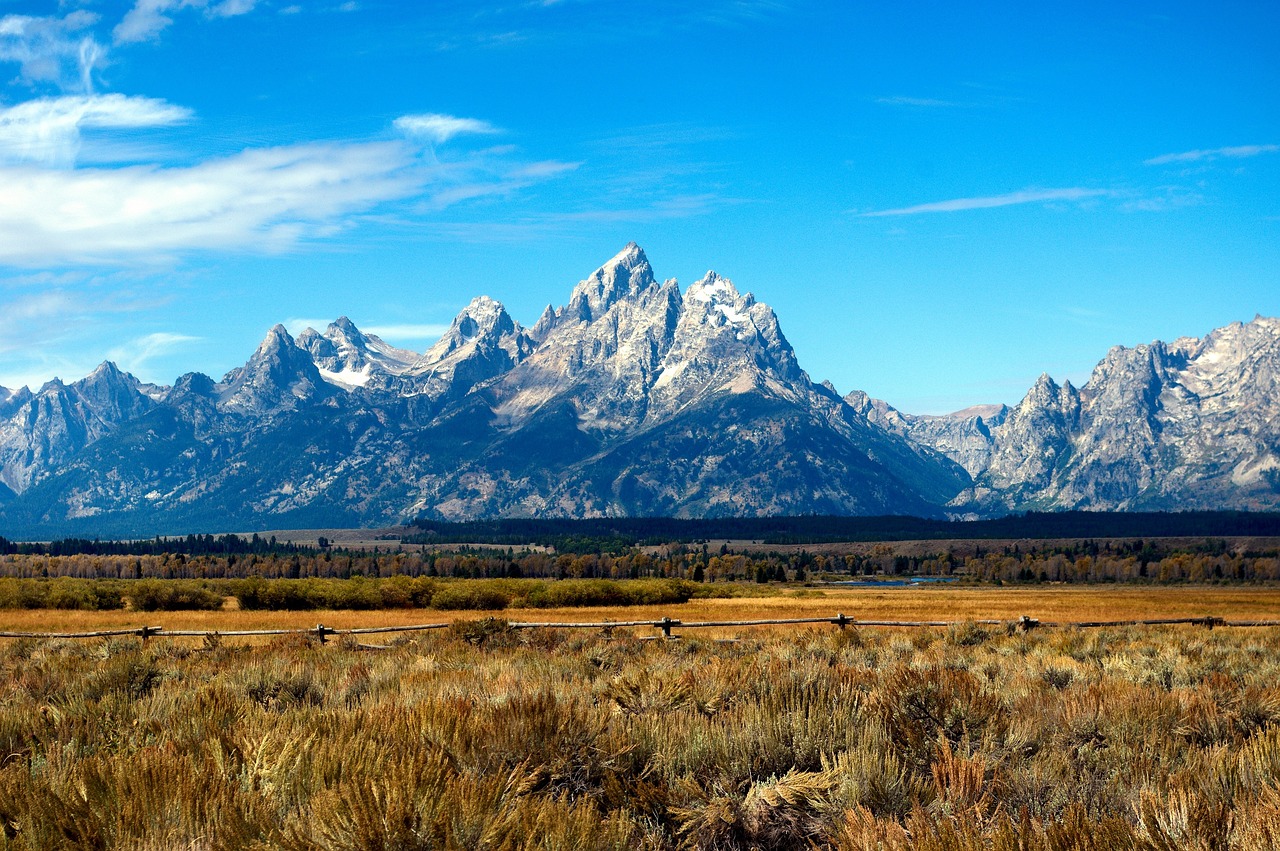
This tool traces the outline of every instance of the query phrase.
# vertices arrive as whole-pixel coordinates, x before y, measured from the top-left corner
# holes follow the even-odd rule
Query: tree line
[[[172,553],[129,555],[80,553],[69,555],[12,553],[0,555],[0,576],[29,579],[68,577],[87,579],[332,579],[408,577],[470,579],[677,579],[695,582],[801,582],[889,576],[944,576],[979,582],[1147,582],[1280,580],[1280,549],[1236,552],[1222,538],[1207,538],[1200,542],[1174,548],[1146,538],[1123,541],[1084,540],[1044,546],[1005,545],[986,552],[981,545],[962,555],[949,548],[927,555],[906,556],[881,543],[857,553],[809,552],[736,552],[728,547],[676,544],[611,552],[562,553],[468,548],[445,553],[422,547],[381,552],[294,549],[241,553]]]

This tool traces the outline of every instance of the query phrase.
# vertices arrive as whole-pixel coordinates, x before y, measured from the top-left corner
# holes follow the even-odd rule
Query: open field
[[[377,653],[290,636],[249,649],[230,639],[191,646],[165,640],[13,641],[0,651],[0,849],[653,849],[921,849],[925,851],[1099,849],[1263,851],[1280,841],[1280,629],[1127,628],[1014,633],[970,627],[919,630],[818,628],[754,634],[738,643],[638,641],[589,633],[446,629],[415,636]],[[1038,614],[1154,613],[1138,594],[929,590],[866,594],[864,613],[959,614],[982,604],[1012,615],[1034,600]],[[1253,595],[1271,612],[1280,602],[1272,589],[1158,589],[1160,610],[1236,612]],[[800,613],[833,601],[853,611],[860,595],[845,592],[832,598],[705,601],[688,605],[699,616]],[[196,623],[247,626],[296,618],[279,612],[164,613]],[[412,612],[325,613],[326,623],[414,616]]]
[[[860,620],[1014,620],[1025,614],[1045,621],[1124,620],[1213,616],[1230,620],[1280,620],[1280,588],[1272,585],[1124,586],[1073,585],[1069,586],[944,586],[830,589],[770,587],[771,596],[692,600],[686,603],[650,606],[507,609],[497,612],[448,612],[414,609],[371,611],[182,611],[166,612],[30,610],[0,610],[0,631],[79,631],[159,625],[171,629],[219,630],[304,629],[323,623],[328,627],[345,628],[446,622],[497,615],[512,621],[592,621],[657,619],[666,616],[686,621],[829,617],[839,612]],[[750,635],[759,629],[725,628],[699,635]]]

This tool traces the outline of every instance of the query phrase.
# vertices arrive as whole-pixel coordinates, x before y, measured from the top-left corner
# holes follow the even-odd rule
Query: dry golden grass
[[[99,630],[157,625],[170,629],[227,631],[265,629],[309,629],[320,623],[338,629],[431,623],[496,616],[513,621],[595,622],[656,619],[667,616],[684,621],[828,617],[840,612],[860,620],[1013,620],[1025,614],[1046,621],[1125,620],[1214,616],[1230,620],[1280,619],[1280,588],[1269,586],[1009,586],[848,589],[781,591],[778,596],[696,600],[687,603],[655,606],[530,609],[513,608],[497,612],[443,612],[432,610],[334,611],[281,612],[228,610],[161,612],[29,610],[0,610],[0,631],[61,632]],[[754,634],[755,629],[727,628],[699,635]]]
[[[278,638],[251,649],[232,639],[192,647],[169,641],[16,641],[0,652],[0,849],[76,849],[614,849],[762,851],[802,848],[949,851],[1056,851],[1101,849],[1265,851],[1280,840],[1280,629],[1118,628],[1017,633],[971,627],[920,630],[807,628],[734,642],[640,642],[588,633],[447,629],[412,637],[383,652],[359,652],[349,642]],[[711,601],[693,609],[717,615],[757,601]],[[328,613],[365,620],[421,613]],[[962,599],[952,590],[929,593],[935,602]],[[222,620],[277,615],[232,612]]]

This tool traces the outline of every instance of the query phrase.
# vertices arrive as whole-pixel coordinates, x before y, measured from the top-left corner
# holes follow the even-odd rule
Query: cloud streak
[[[173,23],[172,14],[184,9],[202,9],[207,18],[222,18],[238,16],[252,12],[256,5],[256,0],[225,0],[210,4],[208,0],[137,0],[112,32],[115,43],[122,44],[153,41]]]
[[[18,63],[20,70],[20,79],[29,84],[51,83],[64,91],[92,92],[92,74],[105,61],[106,50],[86,31],[100,19],[96,14],[81,9],[62,18],[18,15],[0,16],[0,62]]]
[[[457,117],[445,114],[430,113],[401,116],[394,121],[394,127],[408,137],[424,139],[435,144],[443,144],[455,136],[463,134],[495,134],[500,132],[497,128],[485,121],[473,118]]]
[[[133,339],[126,344],[109,350],[106,357],[125,371],[137,376],[146,371],[150,361],[168,354],[188,344],[202,340],[202,337],[170,332],[156,332]]]
[[[944,108],[960,106],[960,104],[951,101],[929,98],[902,96],[892,96],[890,97],[878,97],[875,102],[882,105],[927,108]]]
[[[384,204],[413,201],[408,209],[422,216],[471,199],[513,192],[574,170],[579,164],[550,161],[520,161],[512,151],[477,151],[448,162],[421,157],[422,147],[411,140],[323,142],[254,149],[189,165],[154,164],[71,168],[82,127],[129,128],[177,124],[192,113],[160,100],[109,95],[35,100],[0,113],[0,266],[64,268],[93,263],[167,263],[182,253],[207,249],[273,253],[289,250],[304,242],[341,233]]]
[[[1071,187],[1072,188],[1027,189],[1000,195],[952,199],[899,208],[860,213],[861,217],[882,217],[955,212],[1036,203],[1046,203],[1062,201],[1075,202],[1113,194],[1108,190]]]
[[[57,171],[22,166],[0,169],[0,264],[33,265],[115,261],[193,249],[244,248],[266,252],[282,251],[301,240],[335,231],[345,215],[418,192],[427,176],[411,169],[411,151],[396,143],[332,143],[258,149],[188,167],[137,166],[124,168]]]
[[[191,111],[157,99],[110,94],[47,98],[29,101],[10,108],[0,108],[0,163],[31,163],[58,168],[68,168],[74,164],[80,149],[81,130],[86,128],[131,129],[167,126],[183,123],[192,117]]]
[[[1144,165],[1160,165],[1214,160],[1220,158],[1230,158],[1235,159],[1248,158],[1264,154],[1280,152],[1280,145],[1271,144],[1232,146],[1213,149],[1204,149],[1165,154],[1145,160]]]

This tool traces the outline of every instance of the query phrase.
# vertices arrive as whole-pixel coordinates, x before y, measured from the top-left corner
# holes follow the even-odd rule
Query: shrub
[[[215,610],[222,608],[224,601],[223,595],[208,587],[203,582],[180,580],[138,580],[130,585],[124,595],[133,609],[140,611]]]
[[[458,582],[445,585],[435,592],[430,600],[432,608],[443,610],[501,610],[506,608],[510,600],[509,595],[490,583],[474,582]]]

